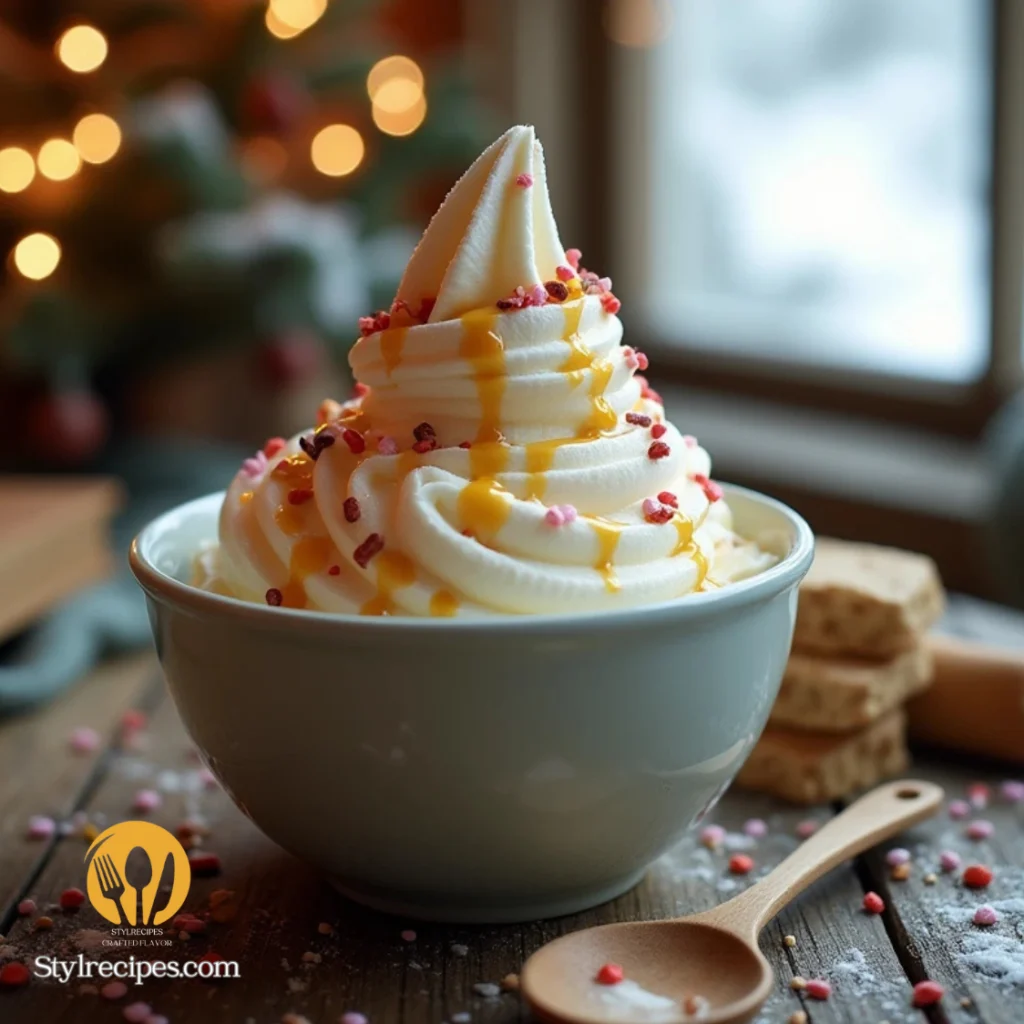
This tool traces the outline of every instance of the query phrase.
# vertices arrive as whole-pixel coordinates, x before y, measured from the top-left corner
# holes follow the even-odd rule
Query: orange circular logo
[[[191,883],[191,872],[186,852],[175,836],[160,826],[148,821],[126,821],[110,826],[94,840],[86,854],[86,890],[93,907],[110,922],[123,926],[158,925],[175,915],[186,899]]]

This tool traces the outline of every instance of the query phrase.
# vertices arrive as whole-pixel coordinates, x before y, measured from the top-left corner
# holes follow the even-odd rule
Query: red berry
[[[30,974],[29,970],[25,964],[18,962],[9,962],[0,968],[0,985],[8,987],[17,987],[26,984],[30,979]]]
[[[744,875],[753,870],[755,863],[751,857],[745,854],[738,854],[731,855],[728,864],[728,868],[731,873]]]
[[[59,902],[62,909],[67,910],[71,910],[79,908],[85,902],[86,896],[80,889],[74,888],[70,888],[63,891],[59,898]]]
[[[934,981],[926,980],[918,983],[914,986],[912,998],[912,1007],[921,1008],[934,1005],[942,999],[945,990],[942,985]]]
[[[812,979],[807,981],[806,985],[804,990],[809,998],[821,1001],[828,1000],[832,992],[831,985],[827,981],[820,979]]]
[[[876,893],[872,891],[865,894],[863,901],[863,906],[864,910],[871,914],[881,914],[885,908],[884,900]]]
[[[674,493],[666,491],[658,492],[657,499],[664,504],[670,505],[673,508],[678,508],[678,498]]]
[[[651,434],[653,438],[658,439],[662,437],[667,431],[666,425],[662,423],[656,423],[651,428]]]
[[[353,454],[359,454],[365,451],[366,445],[364,437],[358,432],[350,428],[346,428],[342,433],[342,438]]]
[[[221,863],[220,859],[216,854],[210,853],[200,853],[189,857],[189,863],[191,870],[192,876],[206,876],[219,874],[221,870]]]
[[[993,873],[987,866],[975,864],[967,867],[964,871],[962,877],[964,883],[968,888],[979,889],[987,887],[991,882],[993,878]]]
[[[610,985],[617,984],[624,980],[624,970],[620,965],[613,963],[605,963],[598,971],[596,975],[596,981],[601,984]]]
[[[352,497],[347,497],[343,503],[343,508],[344,516],[347,522],[353,523],[359,520],[361,513],[360,507],[356,498]]]
[[[657,460],[666,457],[671,454],[671,449],[667,444],[661,441],[655,441],[648,447],[648,457],[652,460]]]

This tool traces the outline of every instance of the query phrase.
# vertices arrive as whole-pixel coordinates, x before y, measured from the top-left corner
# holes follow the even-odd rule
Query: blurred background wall
[[[1010,0],[366,0],[4,0],[0,8],[0,451],[7,470],[110,471],[127,477],[153,437],[181,441],[193,466],[218,450],[307,426],[321,397],[348,394],[346,358],[357,316],[388,305],[413,241],[448,187],[486,142],[514,121],[534,122],[546,147],[561,238],[614,279],[631,343],[645,350],[674,419],[713,452],[717,476],[765,489],[797,505],[819,531],[924,550],[937,559],[950,587],[1024,601],[1024,418],[1010,403],[1021,382],[1024,227],[1024,11]]]

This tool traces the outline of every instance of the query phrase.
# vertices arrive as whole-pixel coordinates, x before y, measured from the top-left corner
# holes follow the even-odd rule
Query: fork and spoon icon
[[[158,886],[151,905],[148,917],[143,917],[143,890],[151,883],[153,876],[152,860],[144,848],[137,846],[131,849],[125,861],[123,877],[109,854],[96,854],[92,862],[102,896],[114,903],[121,926],[129,927],[122,900],[127,887],[135,890],[135,926],[152,925],[156,915],[166,908],[172,895],[175,870],[173,854],[169,852],[166,857]]]

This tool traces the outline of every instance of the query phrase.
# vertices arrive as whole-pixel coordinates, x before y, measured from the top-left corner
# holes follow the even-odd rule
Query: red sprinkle
[[[821,1001],[825,1001],[829,999],[832,991],[831,985],[827,981],[820,979],[812,979],[807,981],[804,991],[809,998]]]
[[[976,864],[968,866],[964,871],[962,877],[963,882],[968,888],[977,889],[985,888],[990,884],[993,878],[993,873],[987,866]]]
[[[436,297],[422,298],[417,317],[418,319],[424,322],[428,320],[436,303]]]
[[[365,438],[358,432],[350,428],[346,428],[342,433],[342,438],[352,453],[359,454],[365,451],[366,445]]]
[[[341,570],[339,565],[335,564],[330,566],[328,570],[328,574],[334,576],[339,575]]]
[[[871,914],[881,914],[885,909],[885,901],[875,892],[871,891],[865,894],[862,904],[865,911]]]
[[[189,913],[183,913],[174,917],[171,924],[172,929],[177,932],[185,931],[190,934],[200,934],[206,931],[206,922],[194,915]]]
[[[916,1008],[921,1008],[937,1004],[942,998],[945,992],[944,987],[935,981],[926,980],[918,983],[913,987],[912,1006]]]
[[[361,513],[360,507],[356,498],[352,497],[347,497],[343,503],[343,511],[346,522],[353,523],[359,520]]]
[[[10,962],[0,967],[0,986],[11,987],[18,987],[27,984],[30,979],[30,972],[28,968],[24,963],[16,962]]]
[[[674,510],[670,507],[663,504],[645,513],[645,520],[653,524],[663,524],[669,522],[674,516]]]
[[[532,186],[534,182],[533,175],[526,173],[518,174],[515,180],[516,185],[522,188],[528,188]]]
[[[615,296],[611,292],[602,294],[601,299],[601,303],[602,307],[607,314],[612,315],[618,313],[621,309],[621,301]]]
[[[565,254],[567,262],[574,271],[578,271],[582,255],[581,251],[575,248],[567,249]]]
[[[671,454],[671,449],[667,444],[661,441],[655,441],[648,447],[648,457],[653,460],[657,460],[666,457]]]
[[[573,279],[577,275],[571,266],[560,265],[556,267],[556,276],[560,282],[567,282]]]
[[[147,721],[146,713],[137,709],[131,709],[123,713],[121,720],[121,726],[124,731],[136,731],[145,728]]]
[[[370,560],[384,548],[384,539],[377,533],[372,533],[354,550],[353,557],[356,563],[362,568],[366,568]]]
[[[657,498],[660,502],[669,505],[673,508],[678,508],[678,498],[673,492],[663,491],[658,493]]]
[[[277,607],[282,605],[283,597],[281,590],[277,588],[269,588],[266,593],[265,598],[268,605]]]
[[[67,910],[74,910],[79,908],[84,903],[86,898],[84,892],[76,888],[70,888],[63,891],[59,898],[59,903],[62,909]]]
[[[663,405],[663,401],[658,392],[651,388],[646,378],[640,374],[636,374],[634,379],[640,383],[641,387],[641,397],[650,400],[655,401]]]
[[[290,490],[287,497],[289,504],[296,505],[304,504],[313,498],[313,490],[305,488],[298,488]]]
[[[732,855],[729,860],[728,865],[729,871],[734,874],[744,875],[750,873],[753,869],[755,865],[754,861],[749,855],[738,853]]]
[[[720,485],[715,482],[710,480],[705,474],[694,474],[693,477],[694,482],[701,486],[708,501],[713,503],[721,499],[724,492]]]
[[[641,371],[646,371],[649,366],[649,361],[647,356],[643,352],[637,351],[635,355],[637,362],[637,368]]]
[[[264,454],[268,459],[272,458],[285,448],[287,443],[285,439],[281,437],[272,437],[266,441],[263,450]]]
[[[651,428],[651,434],[653,438],[658,439],[662,437],[667,431],[667,426],[662,423],[655,423]]]
[[[189,857],[189,864],[193,875],[207,876],[219,874],[221,870],[221,862],[218,855],[211,853],[199,853]]]
[[[370,392],[370,388],[367,384],[357,381],[354,386],[354,395],[359,398],[364,397]]]
[[[644,414],[632,412],[625,413],[625,422],[645,428],[651,426],[652,420],[650,416]]]
[[[472,443],[468,441],[463,441],[457,446],[461,449],[472,449]]]
[[[420,441],[432,438],[436,438],[436,431],[430,423],[426,422],[422,422],[414,428],[413,433],[415,440]]]
[[[625,976],[623,968],[619,965],[614,963],[606,963],[600,967],[596,975],[596,981],[601,984],[610,985],[618,984],[623,981]]]
[[[412,447],[414,451],[420,454],[435,450],[439,447],[436,438],[430,437],[415,442]]]

